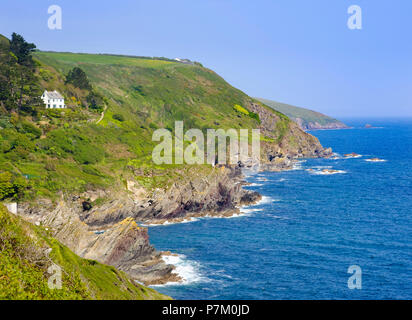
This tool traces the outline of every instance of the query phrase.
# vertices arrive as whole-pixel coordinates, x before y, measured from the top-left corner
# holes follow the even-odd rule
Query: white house
[[[52,92],[45,90],[42,96],[41,97],[46,107],[46,109],[51,108],[51,109],[56,108],[65,108],[66,106],[64,102],[64,98],[60,93],[55,90]]]

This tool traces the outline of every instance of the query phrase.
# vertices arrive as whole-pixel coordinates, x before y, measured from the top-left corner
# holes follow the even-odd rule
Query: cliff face
[[[297,159],[302,158],[307,158],[328,157],[333,153],[331,148],[324,149],[317,138],[301,130],[297,124],[292,121],[280,121],[285,116],[279,113],[274,113],[266,107],[258,103],[251,103],[250,108],[254,112],[258,114],[261,121],[260,128],[263,135],[272,139],[268,141],[261,141],[261,170],[279,171],[292,168]],[[272,128],[276,128],[275,132]]]
[[[256,99],[272,108],[286,115],[297,124],[303,130],[333,129],[344,129],[349,127],[342,122],[338,120],[318,112],[303,108],[294,106],[287,104],[281,103],[266,99],[258,98]]]
[[[19,207],[19,214],[33,223],[45,226],[53,230],[54,236],[83,258],[94,259],[100,262],[114,266],[126,272],[134,278],[146,284],[159,284],[171,281],[180,281],[179,275],[173,273],[174,267],[170,265],[166,265],[162,259],[162,253],[157,251],[150,245],[147,228],[137,225],[136,221],[148,223],[162,223],[166,221],[174,221],[178,222],[185,218],[209,215],[217,215],[222,216],[236,214],[240,205],[253,203],[260,199],[260,195],[254,192],[243,190],[241,186],[241,173],[240,168],[229,168],[222,167],[213,169],[208,177],[200,176],[194,179],[188,177],[187,181],[174,183],[171,188],[166,190],[144,191],[131,187],[128,192],[114,191],[111,195],[112,200],[89,211],[84,211],[82,204],[83,199],[92,196],[93,192],[60,200],[57,205],[48,200],[38,201],[36,205],[30,204],[24,204]]]
[[[347,129],[348,127],[347,125],[339,121],[333,121],[326,123],[322,124],[316,121],[315,122],[307,121],[301,118],[293,118],[293,119],[298,125],[302,130],[315,130],[336,129]]]
[[[54,236],[81,257],[96,260],[102,263],[112,265],[128,273],[136,279],[147,284],[158,283],[171,277],[172,267],[167,265],[162,261],[159,253],[150,245],[146,228],[139,227],[133,219],[126,218],[116,223],[104,224],[104,229],[94,229],[81,220],[82,207],[80,202],[71,200],[62,200],[57,206],[47,200],[43,200],[34,205],[20,205],[19,214],[27,220],[35,224],[44,226],[52,230]],[[115,204],[109,208],[114,211],[118,209]]]

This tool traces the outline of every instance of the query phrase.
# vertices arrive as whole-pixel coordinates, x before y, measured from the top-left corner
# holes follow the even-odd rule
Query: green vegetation
[[[158,128],[166,128],[173,132],[177,120],[184,120],[184,129],[197,128],[205,131],[210,128],[220,129],[241,128],[250,129],[260,127],[259,116],[245,108],[254,100],[231,86],[214,72],[203,67],[199,63],[185,64],[164,58],[156,58],[87,54],[44,52],[25,50],[33,63],[38,95],[44,90],[56,90],[63,94],[68,109],[44,109],[43,105],[30,105],[32,112],[26,112],[5,100],[0,100],[0,174],[7,174],[0,197],[28,201],[42,197],[57,199],[57,192],[79,193],[92,189],[125,189],[124,180],[132,178],[147,186],[166,188],[179,174],[173,165],[155,166],[151,160],[151,154],[156,142],[152,141],[152,132]],[[288,118],[278,113],[283,123],[273,130],[281,140],[287,127]],[[11,56],[9,41],[2,38],[4,56]],[[1,73],[6,70],[7,61],[0,60]],[[204,171],[202,166],[195,167],[200,172]],[[104,117],[97,124],[104,109]],[[29,43],[22,47],[33,48]]]
[[[78,88],[86,90],[90,90],[93,88],[92,87],[85,73],[81,68],[77,67],[76,67],[69,71],[69,72],[67,76],[66,75],[66,79],[65,83],[68,84],[68,83]]]
[[[235,110],[238,111],[243,114],[248,115],[249,115],[250,112],[248,110],[237,104],[234,107]]]
[[[34,44],[26,42],[23,37],[13,32],[10,42],[2,36],[0,43],[0,115],[8,111],[17,112],[24,114],[30,114],[35,115],[36,107],[41,106],[41,92],[37,76],[35,73],[36,65],[32,57],[32,53],[36,47]]]
[[[235,104],[234,109],[242,114],[246,115],[259,122],[260,122],[259,115],[255,113],[250,111],[243,107],[237,104]]]
[[[294,106],[265,99],[260,98],[256,98],[256,99],[277,111],[282,113],[294,120],[301,119],[301,123],[302,127],[306,128],[310,128],[310,124],[313,123],[313,124],[317,123],[322,126],[326,126],[330,124],[338,124],[344,126],[344,124],[338,120],[327,116],[318,112],[307,109]]]
[[[41,227],[34,226],[11,214],[0,203],[0,300],[7,299],[71,299],[167,299],[168,297],[158,293],[154,290],[135,283],[122,272],[113,267],[101,264],[93,260],[82,259],[51,237],[47,231]],[[46,270],[54,264],[62,268],[62,289],[50,289],[48,285],[48,278],[52,275]],[[45,253],[50,248],[52,249],[50,253]]]

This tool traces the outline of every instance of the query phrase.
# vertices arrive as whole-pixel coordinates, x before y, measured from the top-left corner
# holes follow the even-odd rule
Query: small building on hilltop
[[[64,103],[64,98],[60,93],[55,90],[51,92],[45,90],[42,96],[40,97],[42,98],[45,105],[46,109],[65,108],[66,108],[65,101]]]

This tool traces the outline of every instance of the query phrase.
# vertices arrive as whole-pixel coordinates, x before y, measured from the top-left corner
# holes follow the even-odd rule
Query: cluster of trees
[[[75,67],[71,70],[70,70],[66,77],[65,83],[67,84],[71,84],[75,87],[85,90],[91,91],[92,87],[88,79],[86,74],[82,69],[78,67]]]
[[[36,114],[36,107],[41,106],[42,102],[40,98],[41,94],[41,90],[38,79],[35,73],[36,65],[32,57],[32,54],[36,47],[33,43],[29,43],[20,35],[13,33],[10,41],[3,37],[0,40],[0,106],[8,111],[14,111],[22,113]]]
[[[90,108],[99,112],[103,111],[104,98],[94,90],[86,74],[80,67],[75,67],[71,70],[70,70],[66,77],[65,84],[70,84],[77,88],[89,91],[89,93],[86,98],[87,103]]]

